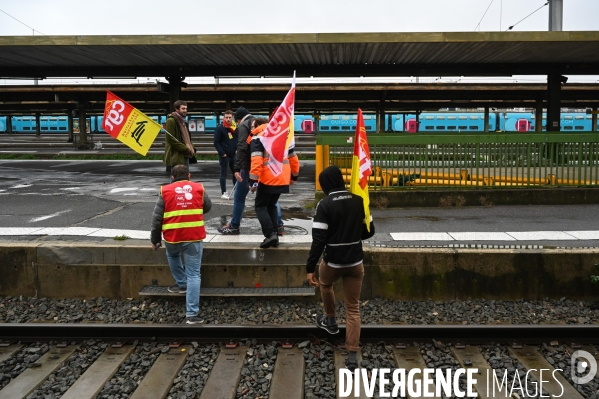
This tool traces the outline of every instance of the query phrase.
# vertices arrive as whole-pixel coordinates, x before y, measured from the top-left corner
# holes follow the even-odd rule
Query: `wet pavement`
[[[108,240],[100,237],[25,235],[2,235],[2,228],[41,228],[78,227],[149,231],[151,214],[161,185],[168,183],[168,176],[161,161],[104,161],[4,160],[0,162],[0,240],[69,240]],[[369,242],[374,245],[397,246],[498,246],[510,248],[519,248],[531,246],[556,247],[599,247],[599,205],[569,205],[565,206],[504,206],[476,207],[372,209],[377,233]],[[311,217],[314,211],[315,161],[301,161],[300,178],[288,194],[282,195],[280,201],[283,211],[287,235],[310,235]],[[205,215],[208,234],[218,234],[216,228],[230,220],[233,201],[220,199],[219,166],[216,161],[201,161],[191,167],[192,179],[203,183],[213,202],[212,211]],[[254,195],[249,194],[241,227],[242,235],[262,235],[253,209]],[[230,179],[227,188],[232,188]]]

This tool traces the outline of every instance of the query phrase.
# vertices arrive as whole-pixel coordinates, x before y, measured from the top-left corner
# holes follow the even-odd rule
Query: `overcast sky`
[[[211,1],[101,0],[0,0],[0,35],[33,35],[32,28],[46,35],[97,35],[178,34],[282,33],[363,32],[434,32],[457,31],[496,31],[505,30],[545,4],[545,0],[300,0],[245,0]],[[599,0],[564,0],[563,30],[599,30]],[[514,31],[548,31],[548,6],[546,6],[515,26]],[[5,14],[9,14],[30,27],[26,26]]]
[[[490,3],[491,5],[479,28],[483,31],[494,31],[505,30],[544,4],[545,0],[454,0],[278,0],[179,1],[135,0],[18,0],[0,0],[0,9],[46,35],[174,34],[344,32],[474,31]],[[599,30],[599,0],[564,0],[564,30]],[[548,5],[513,28],[522,31],[542,31],[548,28]],[[31,29],[0,12],[0,35],[32,35]]]

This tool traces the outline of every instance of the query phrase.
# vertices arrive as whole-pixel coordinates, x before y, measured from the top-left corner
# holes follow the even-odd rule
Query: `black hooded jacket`
[[[346,190],[341,171],[337,166],[329,166],[319,176],[320,185],[327,196],[318,203],[313,222],[312,235],[312,243],[306,267],[307,273],[313,273],[320,258],[324,251],[323,259],[332,267],[350,267],[359,264],[363,259],[362,240],[372,237],[375,233],[374,223],[371,216],[370,225],[370,231],[367,230],[363,201],[361,197],[351,193]]]

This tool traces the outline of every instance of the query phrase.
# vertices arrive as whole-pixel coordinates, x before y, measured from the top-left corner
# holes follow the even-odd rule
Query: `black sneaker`
[[[181,287],[177,285],[172,285],[174,286],[169,286],[167,289],[168,292],[173,293],[179,293],[181,294],[186,293],[187,289],[186,287]]]
[[[355,361],[350,361],[349,357],[345,360],[345,364],[346,368],[352,372],[359,367],[358,363]]]
[[[277,235],[279,236],[283,236],[285,233],[284,225],[282,225],[278,227]]]
[[[204,320],[199,317],[195,316],[193,317],[187,317],[186,320],[186,324],[194,325],[195,324],[200,324],[204,323]]]
[[[238,228],[232,228],[230,224],[231,223],[227,224],[218,228],[217,229],[218,232],[224,235],[239,235],[240,233],[240,229]]]
[[[260,248],[264,249],[272,247],[275,247],[279,245],[279,240],[277,234],[273,234],[269,237],[265,238],[263,242],[260,244]]]
[[[331,334],[335,334],[339,333],[338,323],[332,324],[328,324],[328,318],[324,315],[317,317],[316,322],[317,326],[325,330],[329,333]]]

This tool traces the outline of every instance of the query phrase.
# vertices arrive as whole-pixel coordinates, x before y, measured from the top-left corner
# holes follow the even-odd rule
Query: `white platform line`
[[[561,241],[584,240],[599,240],[599,231],[524,231],[520,232],[450,232],[446,233],[442,232],[413,232],[389,233],[394,241]]]

